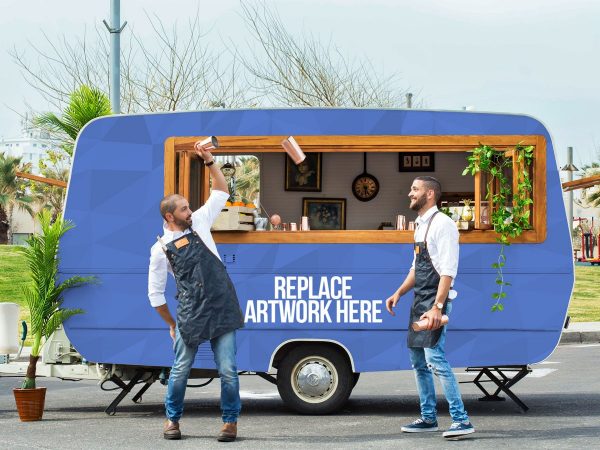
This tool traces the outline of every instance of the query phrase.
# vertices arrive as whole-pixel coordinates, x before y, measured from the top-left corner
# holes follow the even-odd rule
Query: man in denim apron
[[[414,179],[409,195],[410,201],[410,208],[418,213],[416,224],[413,265],[406,279],[393,295],[387,299],[386,306],[389,313],[395,315],[393,309],[401,296],[414,288],[414,300],[411,308],[408,329],[408,345],[412,364],[415,374],[420,400],[421,418],[401,428],[404,433],[431,432],[438,430],[435,388],[433,378],[433,373],[438,377],[442,385],[452,419],[452,426],[442,434],[444,438],[456,438],[475,432],[463,404],[458,384],[445,355],[445,342],[446,328],[441,322],[443,314],[449,315],[452,306],[448,297],[457,273],[458,261],[459,234],[456,226],[452,220],[444,214],[439,213],[436,204],[441,196],[441,184],[433,177],[422,176]],[[414,331],[411,324],[422,319],[427,319],[429,323],[425,331]]]
[[[174,343],[175,359],[170,373],[165,403],[167,420],[163,432],[164,439],[181,439],[179,421],[183,412],[183,403],[188,377],[201,342],[210,341],[221,383],[221,403],[223,426],[217,437],[218,441],[234,441],[237,435],[237,421],[241,407],[236,359],[236,335],[235,330],[243,326],[243,317],[233,285],[219,256],[210,229],[229,196],[226,180],[208,150],[196,143],[195,148],[198,155],[209,169],[212,181],[212,192],[206,203],[198,210],[192,213],[187,200],[180,195],[168,195],[160,203],[161,214],[165,221],[163,237],[151,248],[148,287],[150,302],[169,326]],[[171,315],[164,294],[168,270],[174,275],[177,287],[177,322]]]

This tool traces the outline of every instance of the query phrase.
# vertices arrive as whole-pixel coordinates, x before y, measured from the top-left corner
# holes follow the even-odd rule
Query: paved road
[[[157,383],[148,391],[142,404],[134,404],[126,398],[115,416],[109,417],[102,412],[115,393],[102,392],[93,382],[65,382],[57,380],[40,380],[39,384],[48,387],[47,405],[43,422],[21,424],[15,411],[11,388],[18,385],[18,379],[0,378],[0,447],[14,449],[48,448],[75,449],[85,448],[104,449],[221,448],[225,447],[273,449],[318,447],[323,448],[403,448],[417,446],[422,449],[458,446],[475,449],[520,448],[599,448],[600,434],[600,345],[561,345],[547,362],[534,366],[534,372],[515,387],[515,391],[531,409],[523,414],[512,401],[488,403],[478,401],[479,393],[472,384],[462,384],[465,403],[477,430],[473,437],[459,442],[442,443],[441,433],[410,435],[400,433],[399,427],[418,416],[417,396],[412,371],[392,372],[362,375],[345,410],[333,416],[299,416],[286,409],[277,395],[275,387],[256,377],[242,377],[241,384],[244,408],[240,424],[240,439],[234,444],[217,443],[214,437],[220,426],[218,411],[218,383],[189,391],[186,412],[181,423],[185,438],[178,442],[164,441],[161,436],[163,415],[162,404],[165,388]],[[446,428],[450,423],[447,407],[440,398],[440,425]],[[459,372],[458,377],[464,381],[473,377]]]

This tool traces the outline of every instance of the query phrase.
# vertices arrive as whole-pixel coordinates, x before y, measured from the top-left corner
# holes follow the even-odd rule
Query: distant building
[[[27,116],[21,121],[22,129],[21,137],[15,138],[0,138],[0,151],[10,156],[16,157],[20,157],[23,164],[31,163],[31,173],[40,175],[39,162],[44,159],[48,150],[55,149],[59,146],[59,142],[51,138],[47,132],[40,131],[33,128],[28,124]]]

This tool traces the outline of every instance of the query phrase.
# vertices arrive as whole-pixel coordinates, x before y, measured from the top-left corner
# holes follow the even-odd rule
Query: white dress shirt
[[[456,225],[453,220],[443,213],[438,213],[431,223],[427,237],[427,248],[435,269],[440,276],[451,276],[453,285],[457,274],[459,255],[459,233]],[[415,242],[423,242],[427,228],[427,223],[438,209],[434,204],[425,214],[417,217],[416,222],[417,227],[414,234],[414,238]],[[415,256],[414,256],[411,270],[415,267]]]
[[[207,247],[220,259],[216,246],[210,231],[212,225],[217,216],[223,208],[230,194],[217,190],[213,190],[205,204],[192,214],[192,229],[196,232]],[[166,299],[164,294],[166,285],[168,271],[172,274],[172,270],[167,258],[158,240],[152,247],[150,259],[148,279],[148,294],[152,307],[160,306],[166,303]],[[166,228],[166,222],[163,226],[163,233],[162,240],[166,244],[190,232],[189,228],[183,232],[179,231],[174,232]]]

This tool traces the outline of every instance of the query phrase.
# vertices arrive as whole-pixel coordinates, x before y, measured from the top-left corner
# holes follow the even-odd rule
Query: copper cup
[[[422,331],[426,329],[429,323],[429,319],[423,319],[412,323],[412,327],[413,331]],[[441,322],[442,326],[446,325],[449,321],[449,319],[447,315],[442,315]]]
[[[296,165],[300,164],[307,157],[302,150],[293,137],[294,136],[289,136],[280,143],[284,149],[289,156]]]
[[[406,217],[403,215],[397,215],[396,220],[396,230],[405,230],[406,228]]]

